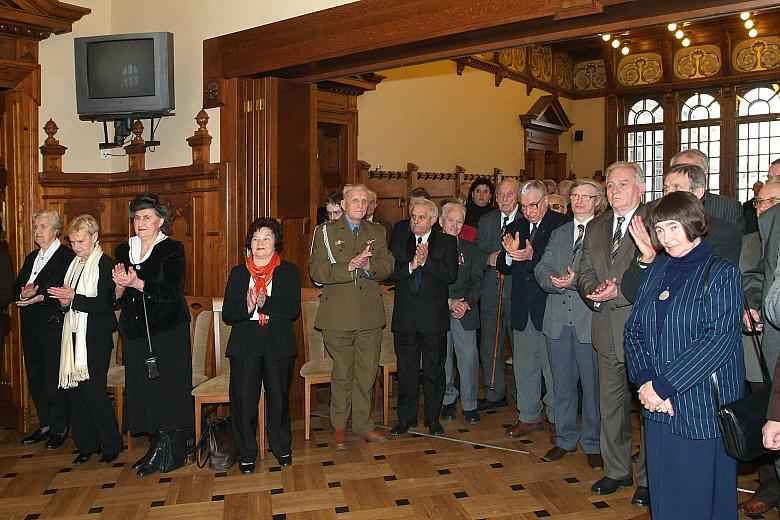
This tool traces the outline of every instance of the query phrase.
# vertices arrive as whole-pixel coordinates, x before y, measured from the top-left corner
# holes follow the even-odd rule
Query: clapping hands
[[[534,251],[529,240],[526,240],[524,249],[520,249],[520,241],[519,232],[516,232],[513,237],[511,234],[505,234],[502,238],[502,244],[507,253],[507,255],[511,257],[513,261],[524,261],[532,259]]]

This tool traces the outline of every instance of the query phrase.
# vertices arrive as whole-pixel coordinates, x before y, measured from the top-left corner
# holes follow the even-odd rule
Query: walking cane
[[[498,299],[498,307],[495,331],[492,372],[491,382],[488,388],[492,391],[495,390],[495,384],[496,368],[499,345],[502,307],[503,293],[505,277],[502,273],[495,271],[499,282]]]

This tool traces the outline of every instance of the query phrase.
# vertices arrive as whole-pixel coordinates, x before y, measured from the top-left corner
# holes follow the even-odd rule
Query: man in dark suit
[[[504,343],[508,336],[511,345],[513,341],[510,325],[511,307],[511,293],[512,281],[511,277],[505,277],[504,282],[500,317],[498,306],[499,280],[496,269],[496,262],[501,249],[502,238],[507,227],[511,223],[519,216],[519,182],[513,178],[506,178],[500,183],[496,192],[497,209],[482,216],[478,222],[477,244],[486,256],[486,271],[480,299],[480,321],[481,325],[480,358],[483,371],[484,398],[478,400],[478,410],[483,411],[498,407],[507,406]],[[496,323],[500,319],[499,327],[498,348],[496,355],[495,381],[493,381],[493,363],[496,328]]]
[[[446,386],[441,417],[445,420],[455,420],[455,401],[460,396],[464,418],[467,423],[474,424],[481,422],[477,408],[477,394],[479,370],[477,343],[477,330],[479,326],[479,311],[477,307],[481,292],[485,269],[485,256],[476,244],[463,239],[457,238],[458,256],[458,276],[456,281],[449,286],[450,330],[447,334],[447,353],[445,365],[445,376]],[[443,206],[440,222],[444,233],[458,237],[464,224],[466,209],[461,203],[448,203]],[[454,373],[454,361],[457,357],[457,367],[460,380],[460,387],[456,389]]]
[[[65,274],[76,253],[60,243],[58,238],[62,229],[62,222],[57,212],[44,210],[33,214],[33,229],[34,241],[40,247],[28,254],[14,284],[14,298],[19,309],[21,321],[21,335],[29,390],[35,404],[39,420],[39,428],[33,434],[22,439],[21,445],[31,445],[48,439],[46,449],[58,449],[68,436],[70,416],[67,391],[58,388],[61,338],[63,318],[59,301],[48,294],[49,287],[63,287]]]
[[[741,204],[735,199],[707,191],[700,198],[703,202],[706,214],[712,216],[728,221],[735,225],[741,232],[744,228],[744,221]],[[703,171],[707,178],[709,174],[709,159],[706,154],[696,149],[691,148],[677,153],[670,161],[670,167],[686,164],[699,166]]]
[[[411,208],[418,202],[422,200],[429,200],[430,196],[428,192],[425,188],[419,187],[412,190],[411,191],[408,198],[408,208],[410,216],[411,214]],[[392,229],[392,233],[389,242],[392,243],[395,239],[396,236],[406,236],[410,229],[410,218],[406,218],[395,223]],[[436,223],[434,227],[439,227]]]
[[[743,216],[745,224],[744,234],[750,234],[758,231],[758,220],[757,210],[755,204],[756,199],[764,185],[764,183],[759,180],[753,184],[752,188],[754,196],[743,204]]]
[[[738,266],[742,243],[742,232],[734,223],[710,214],[705,205],[705,211],[708,221],[708,231],[704,239],[715,253],[728,259]],[[645,272],[646,266],[654,260],[656,253],[642,222],[637,218],[636,224],[629,227],[632,236],[642,254],[642,259],[636,259],[630,265],[622,279],[621,290],[623,294],[630,302],[634,302]],[[670,168],[663,176],[663,190],[664,194],[680,191],[690,192],[697,196],[700,200],[704,200],[706,193],[706,176],[699,166],[689,164],[680,164]],[[648,216],[661,199],[646,203],[646,211]]]
[[[598,494],[609,494],[633,484],[631,461],[632,431],[630,414],[631,394],[628,384],[623,337],[624,326],[631,312],[631,304],[620,291],[621,279],[629,264],[637,255],[637,248],[627,229],[633,215],[646,216],[646,209],[640,204],[645,188],[644,172],[637,163],[615,162],[607,168],[607,196],[611,209],[592,221],[585,236],[577,283],[578,290],[594,313],[592,319],[592,340],[598,354],[601,425],[601,447],[605,476],[594,484],[590,490]],[[641,449],[636,472],[638,486],[631,503],[645,506],[650,505],[644,454]]]
[[[513,279],[511,298],[512,302],[511,323],[514,338],[513,351],[513,368],[517,407],[519,416],[517,422],[505,432],[508,437],[517,438],[542,428],[541,413],[543,407],[541,391],[543,375],[547,391],[544,397],[548,420],[554,425],[554,390],[546,344],[542,331],[547,293],[542,290],[535,278],[534,269],[540,260],[553,230],[571,220],[570,216],[548,210],[548,190],[543,182],[536,180],[525,182],[520,191],[520,205],[522,217],[508,225],[503,240],[503,247],[496,264],[498,270]]]
[[[422,354],[425,423],[431,435],[443,435],[443,429],[439,421],[445,389],[444,363],[446,356],[446,334],[449,329],[448,287],[456,280],[458,273],[457,239],[431,229],[438,214],[436,204],[425,198],[411,207],[410,232],[395,236],[390,248],[396,262],[393,278],[396,283],[392,327],[397,362],[399,389],[397,406],[398,422],[391,431],[391,435],[401,435],[417,425],[417,416],[419,405],[419,367]]]

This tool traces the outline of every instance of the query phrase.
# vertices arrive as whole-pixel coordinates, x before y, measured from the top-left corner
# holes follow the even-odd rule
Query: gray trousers
[[[516,393],[516,402],[520,421],[528,423],[540,423],[542,407],[542,375],[547,390],[544,396],[544,404],[547,408],[547,417],[550,423],[554,423],[554,390],[553,379],[548,356],[546,341],[541,331],[537,330],[529,318],[524,331],[513,329],[514,342],[513,347],[513,371]]]
[[[509,303],[505,301],[502,307],[495,375],[495,382],[491,390],[496,323],[497,319],[497,298],[493,304],[484,300],[480,301],[480,312],[481,334],[479,350],[481,363],[483,368],[483,382],[485,389],[485,398],[490,401],[497,401],[505,398],[507,393],[504,342],[508,336],[511,345],[514,341],[510,326],[511,307]]]
[[[560,337],[555,339],[547,338],[548,353],[553,380],[555,402],[556,446],[571,451],[580,443],[586,454],[600,454],[600,421],[597,354],[592,344],[578,342],[575,327],[563,326]],[[577,418],[579,394],[577,386],[579,380],[582,388],[582,425],[578,427]]]
[[[628,382],[626,364],[618,360],[613,349],[609,356],[598,355],[600,404],[601,418],[600,448],[604,463],[604,476],[616,479],[624,479],[632,474],[631,467],[632,430],[630,413],[631,393]],[[640,452],[636,470],[636,480],[638,485],[647,487],[646,458],[644,451],[644,442],[640,443]]]
[[[447,354],[445,362],[445,379],[446,383],[443,404],[448,405],[454,403],[460,393],[461,404],[463,411],[474,411],[477,406],[477,390],[479,367],[476,334],[476,330],[472,331],[463,330],[461,320],[450,318],[450,330],[447,334]],[[460,392],[454,385],[454,361],[457,357],[457,367],[460,378]]]

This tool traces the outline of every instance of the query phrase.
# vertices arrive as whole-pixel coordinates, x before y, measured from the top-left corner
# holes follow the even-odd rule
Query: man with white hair
[[[480,423],[480,418],[477,409],[477,391],[479,368],[477,345],[477,330],[480,326],[478,305],[485,271],[485,255],[475,243],[458,238],[465,220],[466,209],[464,205],[459,203],[448,203],[443,206],[440,221],[443,232],[457,238],[458,258],[458,276],[456,281],[449,286],[450,330],[447,334],[447,352],[445,364],[445,379],[446,385],[441,416],[443,420],[455,420],[455,402],[460,395],[463,415],[466,422],[472,424]],[[455,388],[454,366],[456,358],[461,388]]]
[[[737,226],[741,232],[744,228],[744,220],[741,204],[735,199],[706,191],[701,198],[707,215],[711,215],[730,222]],[[686,164],[690,164],[698,166],[702,169],[706,177],[708,177],[710,162],[708,156],[704,153],[697,149],[691,148],[682,151],[673,156],[670,162],[670,167]]]
[[[647,217],[647,209],[640,203],[645,190],[644,174],[639,164],[619,161],[607,167],[607,197],[611,209],[590,222],[583,243],[583,251],[577,281],[578,292],[594,312],[592,318],[592,341],[598,355],[601,431],[600,446],[604,464],[604,476],[591,487],[592,492],[599,494],[612,494],[622,487],[630,487],[633,483],[631,459],[632,431],[630,411],[631,405],[631,391],[628,384],[624,344],[624,327],[633,306],[620,291],[621,279],[629,264],[636,258],[638,250],[628,230],[633,215]],[[637,466],[637,489],[631,502],[637,505],[649,506],[649,496],[644,453],[640,453]]]
[[[333,428],[331,447],[336,451],[346,450],[346,426],[351,414],[353,431],[369,443],[386,443],[387,437],[375,428],[371,415],[373,404],[372,392],[379,360],[382,332],[385,322],[384,306],[378,284],[392,273],[393,258],[387,248],[385,229],[379,224],[364,220],[368,202],[368,189],[362,185],[349,185],[344,188],[342,204],[344,215],[335,221],[322,224],[315,229],[309,263],[309,272],[312,279],[324,287],[314,326],[321,331],[324,343],[333,360],[330,417]]]
[[[417,425],[419,402],[419,369],[422,356],[425,425],[431,435],[443,435],[443,429],[439,420],[445,389],[444,367],[447,345],[447,333],[450,328],[448,298],[448,287],[457,279],[458,271],[457,238],[432,229],[438,213],[435,203],[424,198],[410,208],[410,230],[403,234],[395,234],[390,247],[396,262],[392,280],[396,281],[392,322],[399,386],[397,406],[398,422],[391,431],[392,435],[402,435]]]

